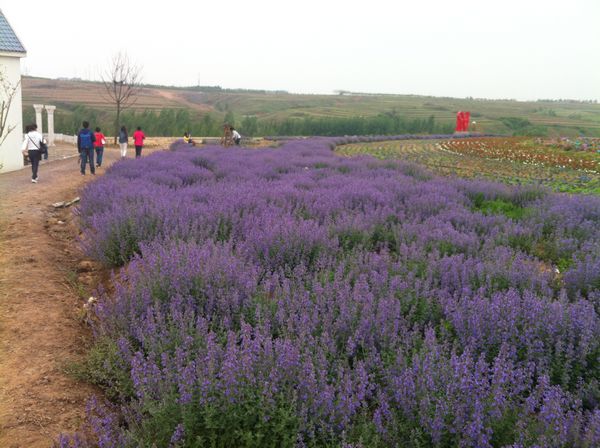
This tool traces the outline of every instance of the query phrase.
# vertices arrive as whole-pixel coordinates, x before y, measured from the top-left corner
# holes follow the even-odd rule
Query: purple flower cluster
[[[259,150],[175,147],[170,151],[116,164],[102,178],[86,187],[79,210],[87,252],[110,265],[125,266],[114,278],[115,292],[103,295],[97,306],[96,339],[112,349],[103,368],[120,379],[106,385],[118,391],[115,404],[94,404],[89,419],[99,446],[278,446],[595,447],[600,441],[600,198],[558,195],[534,187],[513,188],[488,182],[437,178],[418,166],[363,157],[349,160],[335,156],[330,148],[349,139],[292,140],[275,149]],[[61,446],[86,446],[80,438],[62,437]]]

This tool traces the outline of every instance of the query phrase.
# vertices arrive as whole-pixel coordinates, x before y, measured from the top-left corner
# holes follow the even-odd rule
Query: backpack
[[[80,133],[80,147],[83,149],[87,149],[92,148],[92,146],[91,133],[89,132],[87,133]]]

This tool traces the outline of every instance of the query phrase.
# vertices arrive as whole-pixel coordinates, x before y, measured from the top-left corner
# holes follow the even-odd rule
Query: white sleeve
[[[22,146],[22,150],[27,150],[28,144],[28,139],[27,135],[26,135],[23,142]]]

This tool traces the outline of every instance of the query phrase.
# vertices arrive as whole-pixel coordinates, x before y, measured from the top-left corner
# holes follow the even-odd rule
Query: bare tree
[[[126,53],[119,52],[116,56],[114,56],[110,65],[105,72],[100,75],[105,89],[106,97],[116,106],[115,132],[114,143],[116,144],[119,133],[121,112],[127,108],[132,106],[137,100],[138,95],[141,89],[141,68],[132,63]]]
[[[8,115],[14,99],[17,94],[20,84],[20,79],[16,84],[12,84],[8,79],[4,71],[0,69],[0,96],[1,100],[0,105],[0,144],[1,146],[11,132],[16,129],[16,125],[10,125],[8,122]]]

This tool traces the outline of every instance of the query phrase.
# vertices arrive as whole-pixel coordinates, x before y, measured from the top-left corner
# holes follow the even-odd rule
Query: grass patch
[[[472,199],[473,203],[473,210],[488,215],[503,215],[514,220],[520,220],[527,216],[530,212],[529,208],[514,204],[514,203],[508,200],[500,198],[489,200],[484,199],[482,194],[478,194]]]
[[[133,384],[127,367],[123,365],[116,342],[108,338],[102,338],[95,342],[85,358],[82,362],[73,362],[68,364],[65,368],[66,373],[81,381],[87,382],[95,385],[103,389],[107,397],[112,400],[125,399],[133,396]]]
[[[66,272],[66,280],[69,285],[81,299],[88,299],[88,291],[86,287],[83,283],[79,281],[77,273],[74,271],[70,270]]]

